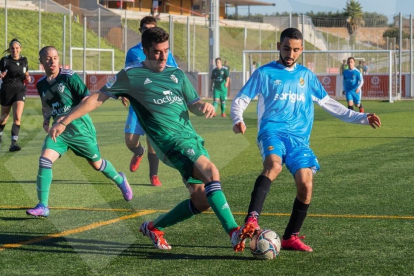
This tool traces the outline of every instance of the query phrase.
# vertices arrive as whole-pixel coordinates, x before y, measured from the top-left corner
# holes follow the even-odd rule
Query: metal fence
[[[126,10],[108,9],[98,4],[87,9],[83,9],[69,5],[61,5],[49,0],[0,0],[0,31],[0,40],[6,49],[11,38],[23,36],[19,29],[10,27],[12,21],[20,20],[22,26],[30,26],[31,32],[24,39],[24,53],[29,60],[29,64],[38,64],[37,50],[46,45],[55,45],[61,54],[61,63],[69,67],[69,60],[73,60],[72,69],[88,71],[112,71],[111,54],[89,51],[85,55],[80,51],[73,52],[73,56],[69,56],[73,47],[115,49],[115,72],[123,68],[126,53],[129,48],[140,42],[139,21],[149,13]],[[231,72],[236,78],[243,68],[243,50],[276,51],[280,33],[286,27],[295,27],[302,31],[305,39],[304,50],[334,51],[393,50],[396,57],[394,67],[399,72],[412,75],[413,62],[412,51],[413,38],[412,31],[412,15],[398,14],[391,24],[387,25],[383,22],[367,21],[365,25],[370,27],[360,26],[355,35],[355,42],[351,43],[344,18],[330,19],[312,19],[306,16],[292,16],[264,17],[264,23],[246,22],[220,19],[220,56],[227,61]],[[170,32],[170,48],[179,65],[184,71],[209,73],[209,30],[208,18],[161,14],[158,25]],[[310,64],[325,73],[332,68],[337,68],[339,63],[348,56],[344,54],[327,55],[328,59],[316,60]],[[275,52],[268,56],[254,54],[251,58],[261,65],[279,57]],[[380,72],[382,61],[373,54],[365,59],[372,69]],[[356,58],[365,58],[358,54]],[[56,27],[51,31],[51,24]],[[34,69],[41,69],[34,66],[30,67]],[[308,59],[305,52],[304,59]],[[22,13],[23,9],[28,11]]]

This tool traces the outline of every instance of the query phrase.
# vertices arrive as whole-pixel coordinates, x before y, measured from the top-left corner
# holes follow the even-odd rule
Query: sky
[[[340,11],[341,13],[346,4],[347,0],[257,0],[259,1],[271,3],[276,3],[276,7],[266,6],[250,7],[250,13],[253,14],[257,13],[268,14],[277,12],[281,13],[286,11],[287,12],[305,13],[310,11],[319,12],[327,12],[331,11],[333,12]],[[387,16],[390,23],[392,17],[399,14],[399,12],[408,17],[411,13],[414,18],[414,0],[357,0],[361,5],[364,12],[376,12]],[[249,7],[243,6],[238,8],[239,14],[247,15]],[[228,13],[234,13],[234,8],[228,8]]]

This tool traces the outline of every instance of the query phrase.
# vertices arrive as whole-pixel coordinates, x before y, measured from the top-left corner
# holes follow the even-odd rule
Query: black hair
[[[18,43],[20,46],[21,48],[21,44],[20,41],[16,38],[14,38],[14,40],[13,38],[9,44],[9,46],[3,53],[3,54],[8,53],[10,53],[10,47],[13,45],[11,44]]]
[[[281,33],[280,38],[280,43],[282,43],[285,38],[295,39],[298,40],[302,40],[303,42],[303,37],[301,32],[298,29],[294,28],[287,28]]]
[[[142,28],[144,24],[155,24],[153,25],[157,26],[157,22],[155,18],[152,16],[145,16],[145,17],[141,19],[140,24],[140,28]]]
[[[142,38],[142,47],[148,51],[152,47],[152,43],[156,43],[157,44],[165,42],[169,40],[169,34],[163,29],[159,27],[155,27],[147,30],[143,33]]]
[[[347,62],[352,59],[353,60],[355,61],[355,58],[353,57],[349,57],[347,60]]]

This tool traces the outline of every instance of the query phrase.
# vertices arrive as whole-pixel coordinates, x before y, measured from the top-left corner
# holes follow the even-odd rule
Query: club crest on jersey
[[[21,64],[18,62],[16,62],[16,65],[19,66]]]
[[[178,83],[178,80],[176,76],[174,75],[170,75],[170,79],[176,83]]]
[[[270,151],[271,151],[275,148],[272,146],[268,146],[267,150]]]
[[[196,154],[195,153],[194,149],[188,149],[187,152],[187,154],[192,156],[192,155]]]
[[[65,86],[61,83],[57,86],[59,87],[57,88],[59,93],[63,93],[65,89]]]
[[[299,87],[303,88],[305,85],[305,80],[301,77],[300,76],[299,83]]]
[[[108,81],[105,86],[108,88],[111,88],[114,84],[115,83],[117,78],[116,79],[116,75],[114,76],[109,80]]]

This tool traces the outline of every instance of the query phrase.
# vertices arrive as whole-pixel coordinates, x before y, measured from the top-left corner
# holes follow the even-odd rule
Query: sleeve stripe
[[[118,99],[118,97],[111,93],[104,91],[100,90],[99,92],[100,92],[110,97],[110,98],[117,99]]]
[[[190,105],[195,103],[201,100],[200,99],[198,96],[197,98],[187,103],[187,105]]]

